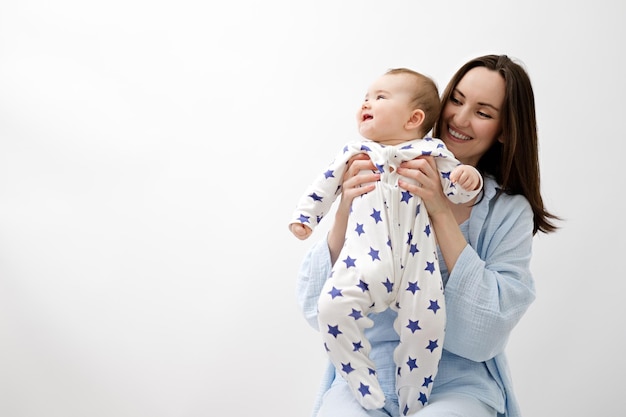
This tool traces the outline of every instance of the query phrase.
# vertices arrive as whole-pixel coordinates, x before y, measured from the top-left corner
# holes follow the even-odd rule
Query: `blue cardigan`
[[[504,350],[511,332],[535,298],[534,282],[530,270],[533,234],[533,211],[524,196],[501,194],[496,198],[498,186],[493,178],[485,177],[483,199],[472,209],[465,233],[469,244],[465,247],[457,261],[452,273],[448,274],[442,258],[440,262],[445,286],[447,321],[444,351],[471,361],[484,363],[500,390],[505,403],[501,405],[490,404],[499,411],[499,416],[520,417],[521,413],[514,393]],[[314,245],[305,258],[300,268],[297,284],[297,297],[305,318],[317,330],[317,301],[323,285],[331,269],[330,255],[325,239]],[[316,417],[322,397],[334,379],[334,368],[329,364],[313,412]]]

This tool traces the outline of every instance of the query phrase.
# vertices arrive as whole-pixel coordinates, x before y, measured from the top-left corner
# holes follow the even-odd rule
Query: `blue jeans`
[[[387,399],[383,408],[375,410],[365,410],[355,399],[347,383],[342,378],[337,378],[325,394],[317,417],[401,417],[397,401]],[[461,393],[448,393],[441,394],[432,394],[428,405],[413,415],[417,417],[497,417],[496,410],[477,399]]]

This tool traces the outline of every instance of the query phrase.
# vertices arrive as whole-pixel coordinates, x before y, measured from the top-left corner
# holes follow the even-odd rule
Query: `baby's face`
[[[384,144],[392,145],[412,138],[407,138],[406,124],[410,118],[413,110],[410,105],[412,94],[410,90],[411,85],[409,76],[405,74],[385,74],[374,81],[367,91],[365,99],[357,113],[357,122],[359,133],[366,138]]]

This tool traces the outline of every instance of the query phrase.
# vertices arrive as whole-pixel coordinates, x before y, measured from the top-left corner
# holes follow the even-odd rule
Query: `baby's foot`
[[[358,402],[366,409],[370,410],[382,408],[385,403],[385,397],[378,380],[374,371],[367,368],[354,370],[345,376]]]
[[[398,389],[398,399],[400,408],[399,408],[401,416],[409,416],[414,414],[421,409],[422,409],[427,402],[427,397],[418,387],[410,386],[406,386]]]

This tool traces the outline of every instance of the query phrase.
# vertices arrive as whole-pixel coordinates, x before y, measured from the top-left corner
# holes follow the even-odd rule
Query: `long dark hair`
[[[448,84],[443,94],[441,110],[433,132],[435,137],[441,137],[442,117],[444,108],[458,84],[468,71],[477,67],[483,67],[498,72],[505,81],[505,95],[501,113],[502,142],[496,141],[481,158],[476,167],[483,174],[492,175],[501,186],[503,192],[510,194],[521,194],[528,200],[534,213],[534,222],[533,235],[538,231],[545,233],[553,232],[558,228],[552,221],[560,219],[546,210],[540,192],[540,172],[539,168],[537,127],[533,89],[527,72],[518,64],[505,55],[487,55],[470,60],[457,71]]]

